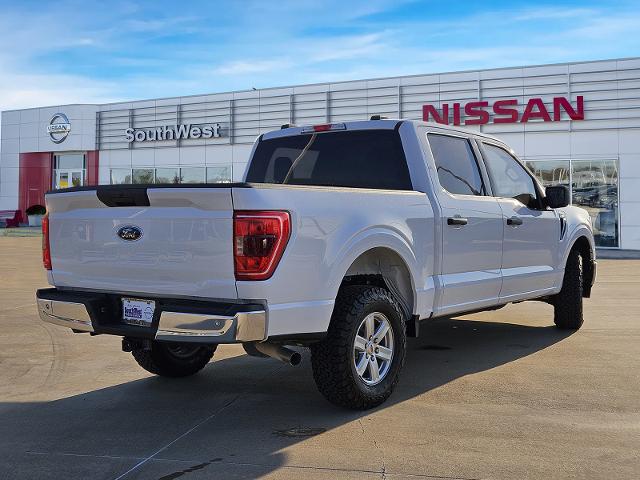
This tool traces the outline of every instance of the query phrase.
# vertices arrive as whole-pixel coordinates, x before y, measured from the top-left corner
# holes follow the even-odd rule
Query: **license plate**
[[[129,298],[122,298],[123,316],[123,321],[128,324],[148,327],[151,326],[155,309],[155,301]]]

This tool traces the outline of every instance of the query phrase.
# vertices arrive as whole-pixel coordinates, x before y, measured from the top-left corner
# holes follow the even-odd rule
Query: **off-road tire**
[[[569,255],[565,268],[562,289],[553,299],[554,311],[554,322],[559,329],[576,330],[582,326],[583,322],[583,269],[582,258],[577,250],[572,250]]]
[[[133,357],[141,367],[151,373],[166,377],[184,377],[192,375],[200,371],[206,366],[213,356],[216,349],[217,345],[191,346],[165,342],[152,341],[151,349],[137,349],[132,351]],[[185,353],[178,355],[175,353],[176,347],[182,347],[194,351]]]
[[[400,372],[405,361],[406,345],[406,334],[402,308],[389,291],[381,287],[367,286],[346,286],[341,289],[337,298],[326,338],[322,341],[311,346],[311,357],[314,379],[320,392],[333,404],[352,409],[363,410],[375,407],[384,402],[392,393],[398,381]],[[394,340],[394,352],[389,371],[380,383],[370,386],[364,383],[355,370],[353,355],[354,342],[358,327],[364,318],[372,312],[382,312],[390,322]]]

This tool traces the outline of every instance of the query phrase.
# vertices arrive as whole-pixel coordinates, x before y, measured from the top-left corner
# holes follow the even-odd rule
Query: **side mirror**
[[[545,201],[547,206],[551,208],[560,208],[568,206],[570,202],[570,192],[568,187],[561,185],[557,185],[553,186],[549,186],[545,188]]]

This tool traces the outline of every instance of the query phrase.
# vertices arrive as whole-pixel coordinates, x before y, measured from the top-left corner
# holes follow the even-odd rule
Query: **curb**
[[[38,237],[42,236],[41,227],[25,228],[20,228],[8,228],[0,229],[0,237]]]
[[[596,259],[640,259],[640,250],[630,250],[608,249],[596,249]]]

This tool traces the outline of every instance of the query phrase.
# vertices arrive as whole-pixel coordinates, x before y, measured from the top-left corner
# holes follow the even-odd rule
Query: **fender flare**
[[[589,227],[583,224],[579,224],[567,237],[566,246],[562,255],[562,263],[561,263],[563,270],[568,258],[569,254],[576,242],[580,237],[586,237],[589,243],[591,250],[593,259],[595,259],[595,244],[593,239],[593,235]]]
[[[561,266],[564,273],[568,258],[570,253],[581,237],[586,237],[590,250],[590,258],[587,264],[583,264],[583,270],[585,277],[583,296],[587,298],[591,297],[591,289],[595,280],[596,270],[595,257],[596,259],[595,245],[591,229],[587,226],[583,224],[580,224],[572,231],[567,240],[565,250],[563,253]],[[563,281],[564,275],[558,279],[560,287]]]
[[[420,273],[419,263],[408,240],[398,231],[382,227],[373,227],[360,232],[349,240],[340,250],[334,259],[329,276],[330,289],[334,299],[337,296],[341,283],[352,264],[364,253],[375,248],[385,248],[397,254],[404,263],[409,273],[414,299],[414,304],[411,309],[416,310],[416,281]]]

